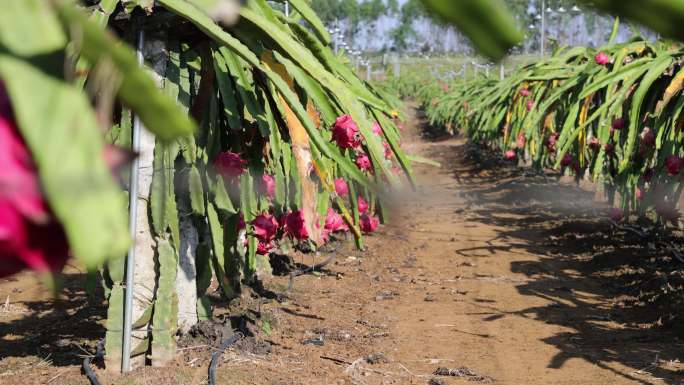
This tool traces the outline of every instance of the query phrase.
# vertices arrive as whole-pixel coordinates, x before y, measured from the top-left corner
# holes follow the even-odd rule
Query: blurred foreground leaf
[[[684,21],[684,1],[678,0],[580,0],[585,4],[618,16],[623,16],[632,20],[640,23],[667,37],[674,38],[684,41],[684,29],[681,28]]]
[[[453,1],[435,0],[422,0],[427,9],[445,20],[454,24],[468,37],[479,51],[493,60],[501,59],[507,52],[511,48],[522,41],[522,34],[515,28],[515,21],[508,11],[504,2],[499,0],[457,0]]]

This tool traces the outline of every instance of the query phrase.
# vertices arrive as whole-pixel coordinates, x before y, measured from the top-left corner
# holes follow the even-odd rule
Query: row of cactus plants
[[[552,56],[519,68],[503,80],[482,76],[464,81],[459,80],[442,84],[426,84],[416,92],[431,122],[461,131],[477,142],[484,143],[498,150],[505,159],[526,161],[537,168],[547,167],[566,170],[578,179],[587,178],[603,186],[615,208],[610,215],[615,219],[623,219],[626,214],[654,215],[663,223],[677,223],[677,207],[682,188],[682,133],[684,97],[684,81],[683,50],[680,44],[666,41],[649,42],[636,37],[623,44],[609,44],[595,49],[579,47],[558,49]]]
[[[372,233],[386,216],[379,196],[389,188],[411,181],[410,162],[399,146],[400,137],[395,124],[396,106],[358,78],[330,47],[330,37],[304,1],[290,1],[293,11],[288,17],[263,0],[251,0],[239,10],[240,21],[226,29],[185,0],[159,0],[156,8],[144,8],[150,20],[165,12],[174,15],[173,25],[192,25],[191,36],[164,34],[149,38],[160,40],[167,54],[161,75],[164,91],[198,121],[196,134],[168,142],[157,140],[152,149],[153,157],[147,223],[138,223],[153,234],[150,243],[156,262],[155,288],[143,288],[152,296],[137,306],[134,354],[139,364],[150,358],[153,365],[162,365],[175,355],[174,333],[212,315],[212,305],[208,291],[212,281],[217,282],[222,298],[231,298],[269,269],[268,255],[273,252],[288,252],[296,248],[315,250],[337,234],[350,232],[361,248],[364,234]],[[122,259],[110,261],[104,275],[109,297],[107,344],[108,363],[118,369],[120,345],[120,300],[123,296]],[[120,121],[112,135],[114,145],[127,146],[132,126],[129,119]],[[179,274],[194,276],[196,293],[183,292],[177,284]],[[196,301],[196,308],[181,307],[187,300]]]
[[[16,35],[0,33],[0,132],[3,138],[2,165],[12,172],[3,172],[2,229],[3,276],[28,267],[47,274],[60,271],[69,256],[77,257],[103,284],[108,305],[106,343],[108,368],[120,368],[128,236],[125,200],[119,185],[128,185],[126,162],[137,155],[141,171],[137,225],[134,300],[134,363],[162,365],[175,356],[175,333],[211,316],[210,284],[217,281],[222,297],[231,298],[269,268],[267,254],[297,248],[316,249],[338,233],[350,232],[361,248],[363,234],[372,233],[387,216],[379,196],[392,187],[413,182],[410,161],[400,147],[396,119],[398,105],[358,78],[343,57],[331,51],[329,35],[305,1],[289,1],[292,11],[288,17],[264,0],[251,0],[239,8],[239,22],[224,27],[199,0],[90,0],[81,10],[69,1],[11,0],[12,12],[3,12],[0,22],[18,28]],[[133,50],[118,42],[104,27],[111,27],[135,45],[133,30],[145,30],[145,44],[140,47],[151,70],[139,69]],[[139,154],[130,153],[135,115],[144,123]],[[26,28],[16,22],[29,16],[40,17],[42,30]],[[43,129],[49,117],[51,130]],[[34,114],[36,109],[50,114]]]

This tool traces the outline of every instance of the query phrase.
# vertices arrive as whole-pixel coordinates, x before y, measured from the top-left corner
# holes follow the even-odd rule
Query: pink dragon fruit
[[[526,142],[525,132],[520,132],[517,137],[517,148],[521,150],[522,150],[525,148]]]
[[[653,147],[655,144],[655,140],[656,138],[654,132],[649,127],[645,127],[640,134],[640,141],[642,146],[647,147]]]
[[[640,187],[636,187],[635,192],[635,196],[637,200],[643,200],[644,194],[643,189]]]
[[[276,185],[275,178],[271,175],[267,174],[263,174],[262,177],[261,192],[265,195],[270,199],[274,198],[276,194]]]
[[[265,243],[266,242],[259,241],[257,245],[257,248],[256,253],[259,255],[268,255],[273,248],[273,244],[269,242]]]
[[[254,219],[251,223],[254,228],[254,234],[260,241],[268,243],[274,239],[278,230],[279,225],[275,217],[267,213],[262,213]]]
[[[608,143],[604,146],[604,150],[607,155],[613,155],[614,153],[614,148],[615,148],[614,144],[610,143]]]
[[[559,137],[559,133],[552,133],[547,140],[546,144],[547,148],[550,152],[555,152],[556,150],[556,145]]]
[[[344,220],[341,215],[331,208],[329,208],[327,214],[324,228],[330,232],[345,231],[349,230],[347,225],[346,225]]]
[[[599,65],[607,65],[609,62],[610,64],[610,58],[606,53],[602,52],[599,52],[595,57],[595,62]]]
[[[614,119],[611,125],[612,130],[620,131],[620,130],[624,129],[626,125],[626,120],[623,118],[622,117]]]
[[[348,185],[347,185],[346,181],[342,178],[338,178],[334,180],[335,193],[336,192],[338,196],[342,197],[346,197],[348,195],[349,191]]]
[[[344,115],[337,118],[335,123],[333,126],[333,133],[332,138],[340,148],[344,149],[355,148],[361,145],[361,136],[359,132],[359,128],[350,115]]]
[[[363,214],[360,218],[360,225],[362,232],[367,233],[371,233],[375,232],[379,224],[379,220],[378,218],[373,216],[369,216],[368,214]]]
[[[527,88],[521,88],[519,92],[522,97],[528,97],[530,94],[530,90]]]
[[[358,196],[357,201],[358,209],[360,213],[365,213],[368,211],[369,207],[368,203],[366,202],[362,196]]]
[[[563,168],[571,165],[574,159],[572,155],[568,153],[566,153],[563,157],[560,164]]]
[[[667,158],[665,162],[665,166],[668,172],[671,176],[675,176],[679,174],[681,170],[682,163],[682,159],[678,156],[676,155],[672,155]]]
[[[42,194],[36,169],[31,156],[20,134],[12,113],[9,99],[0,81],[0,277],[9,276],[27,268],[43,273],[60,271],[65,264],[69,253],[68,242],[62,226],[54,217]]]
[[[509,161],[514,160],[517,158],[517,154],[515,150],[507,150],[504,154],[504,159],[509,160]]]
[[[533,110],[532,109],[534,108],[535,104],[534,100],[528,100],[526,104],[526,109],[528,112]]]
[[[371,127],[372,131],[375,135],[381,136],[383,132],[381,127],[378,122],[374,122]]]
[[[226,151],[219,154],[215,160],[214,165],[218,173],[225,178],[235,178],[243,174],[246,169],[245,168],[247,161],[243,160],[239,154],[230,151]]]
[[[362,154],[357,155],[355,162],[358,168],[363,171],[370,171],[372,170],[372,166],[369,158],[367,155],[362,153]]]
[[[298,210],[290,213],[286,214],[284,221],[284,228],[286,233],[291,237],[298,240],[302,240],[307,239],[309,235],[305,225],[305,221],[304,216],[302,212]]]

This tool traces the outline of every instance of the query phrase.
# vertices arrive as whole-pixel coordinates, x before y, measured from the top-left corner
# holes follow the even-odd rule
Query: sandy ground
[[[405,148],[443,163],[441,168],[418,166],[417,173],[421,189],[398,202],[393,221],[367,240],[368,252],[358,252],[347,241],[331,251],[337,258],[320,273],[296,278],[292,294],[282,298],[289,278],[277,276],[265,283],[269,295],[242,299],[255,320],[256,343],[225,352],[218,374],[218,384],[472,384],[684,384],[684,346],[675,327],[664,322],[657,298],[649,302],[638,296],[655,280],[660,291],[670,272],[654,277],[653,270],[668,257],[612,232],[601,212],[606,208],[592,201],[593,193],[489,159],[461,139],[430,141],[419,138],[419,117],[412,117]],[[53,301],[28,273],[0,283],[0,384],[87,384],[77,367],[81,345],[90,351],[102,333],[102,304],[88,300],[82,290],[83,278],[72,268],[60,297]],[[209,350],[207,346],[186,344],[175,364],[167,368],[149,368],[128,376],[115,376],[98,369],[104,384],[205,384]]]

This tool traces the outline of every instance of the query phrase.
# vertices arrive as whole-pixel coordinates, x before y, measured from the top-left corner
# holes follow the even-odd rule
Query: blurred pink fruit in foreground
[[[62,226],[54,218],[41,192],[37,172],[30,153],[20,135],[12,114],[10,104],[3,85],[0,82],[0,277],[8,276],[27,268],[43,273],[56,272],[62,269],[68,257],[68,243]]]

